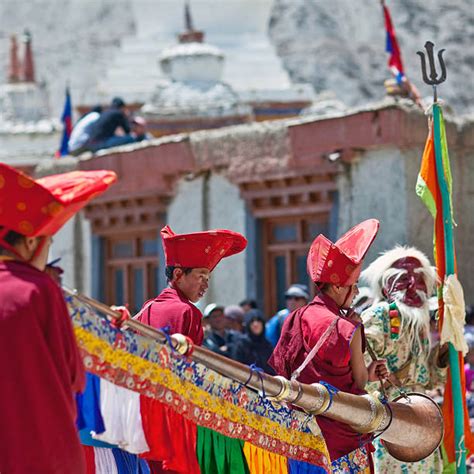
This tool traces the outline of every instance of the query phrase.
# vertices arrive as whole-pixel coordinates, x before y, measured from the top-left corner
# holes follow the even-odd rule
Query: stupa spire
[[[190,1],[186,0],[184,6],[185,31],[179,35],[179,43],[188,43],[195,42],[202,43],[204,39],[204,32],[194,29],[193,21],[191,12]]]
[[[25,44],[25,51],[24,55],[22,80],[25,82],[35,82],[35,75],[33,55],[32,48],[32,38],[31,33],[26,29],[23,36],[23,40]]]
[[[10,40],[10,56],[9,60],[8,81],[10,83],[16,83],[20,81],[20,65],[18,55],[18,46],[16,38],[16,35],[11,35]]]

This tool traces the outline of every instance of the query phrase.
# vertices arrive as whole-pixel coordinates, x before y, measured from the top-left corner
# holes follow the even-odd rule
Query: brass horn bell
[[[390,455],[402,462],[414,462],[422,460],[434,452],[439,446],[443,438],[444,428],[441,410],[434,400],[421,393],[409,393],[405,396],[396,397],[390,405],[393,415],[392,422],[388,428],[381,436],[383,443]]]

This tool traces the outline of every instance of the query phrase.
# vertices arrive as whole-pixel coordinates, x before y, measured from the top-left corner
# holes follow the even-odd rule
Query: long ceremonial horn
[[[331,394],[325,385],[317,383],[309,385],[300,382],[262,373],[257,374],[245,365],[222,356],[202,347],[194,346],[189,358],[227,377],[231,378],[256,390],[264,390],[267,397],[276,401],[291,403],[310,414],[319,415],[348,424],[358,433],[379,433],[389,453],[398,460],[405,462],[414,462],[425,458],[437,449],[443,437],[443,419],[439,408],[433,400],[424,394],[411,393],[392,402],[384,404],[375,396],[369,394],[358,396],[343,392]],[[166,344],[167,340],[163,332],[134,320],[127,320],[121,327],[131,329],[141,334],[152,338],[161,344]],[[116,320],[121,320],[121,314],[113,310],[109,306],[69,289],[62,287],[66,293]],[[190,348],[189,341],[180,334],[171,335],[171,342],[179,353],[186,355]]]

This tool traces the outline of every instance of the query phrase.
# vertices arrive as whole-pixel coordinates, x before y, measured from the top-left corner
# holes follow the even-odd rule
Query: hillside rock
[[[64,87],[68,81],[73,91],[73,101],[75,105],[86,102],[100,81],[120,58],[121,47],[126,39],[141,36],[139,13],[144,8],[151,13],[148,27],[161,31],[167,24],[165,2],[185,2],[179,0],[0,0],[0,82],[6,81],[10,33],[21,34],[26,27],[32,32],[37,80],[46,82],[50,98],[51,114],[56,117],[60,116],[64,99]],[[336,99],[351,106],[382,98],[384,94],[383,81],[390,76],[386,63],[385,34],[381,7],[379,0],[274,0],[269,21],[269,35],[294,83],[308,82],[314,85],[316,92],[334,91]],[[387,0],[393,19],[402,51],[407,74],[425,96],[431,95],[431,89],[422,83],[419,62],[416,51],[422,49],[426,40],[432,40],[438,47],[447,49],[445,55],[448,71],[448,81],[439,88],[440,96],[459,113],[474,112],[474,0]],[[210,0],[191,0],[193,12],[200,26],[213,20],[206,13]],[[242,1],[246,10],[253,8],[255,16],[269,0],[218,0],[227,3]],[[149,58],[148,68],[153,71],[157,70],[156,55]],[[145,75],[145,70],[137,70],[131,80],[138,80]]]
[[[349,105],[359,105],[369,100],[380,99],[384,94],[383,81],[390,77],[387,65],[388,56],[385,52],[385,31],[382,9],[378,0],[274,0],[269,27],[269,33],[293,81],[312,83],[316,92],[331,90],[336,93],[336,97]],[[429,0],[387,0],[401,49],[407,76],[418,88],[423,96],[431,96],[431,89],[421,81],[420,61],[416,51],[423,50],[426,40],[434,41],[436,48],[446,48],[445,57],[448,72],[447,80],[439,89],[439,94],[457,113],[465,113],[474,110],[474,16],[474,0]]]

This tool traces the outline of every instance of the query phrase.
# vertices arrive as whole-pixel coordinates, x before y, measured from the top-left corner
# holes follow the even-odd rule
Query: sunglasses
[[[302,299],[305,300],[305,298],[304,297],[296,296],[285,296],[285,299],[288,300],[298,300]]]

